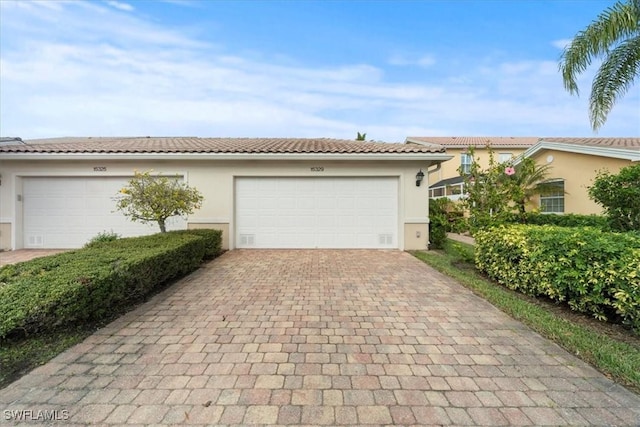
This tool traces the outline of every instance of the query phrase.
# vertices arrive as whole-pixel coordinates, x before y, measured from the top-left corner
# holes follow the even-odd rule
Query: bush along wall
[[[514,225],[497,227],[477,232],[475,236],[476,247],[475,260],[477,268],[499,283],[511,289],[535,296],[546,296],[556,301],[565,302],[574,310],[590,314],[599,319],[616,321],[629,325],[640,333],[640,234],[604,232],[596,228],[586,227],[573,228],[552,226]]]
[[[563,215],[553,214],[531,213],[527,211],[522,218],[526,224],[537,225],[553,225],[565,227],[596,227],[602,229],[608,229],[609,227],[607,217],[600,215],[561,214]],[[517,220],[511,221],[516,222]]]
[[[81,322],[99,320],[108,316],[117,309],[137,301],[158,287],[174,279],[184,276],[197,268],[203,260],[213,258],[221,252],[221,230],[194,230],[163,233],[155,235],[97,243],[88,248],[36,259],[26,262],[0,268],[0,341],[8,337],[19,337]]]
[[[440,199],[433,199],[429,200],[429,249],[438,249],[442,248],[447,238],[446,235],[446,230],[448,223],[446,211],[446,207],[449,200],[442,198]]]

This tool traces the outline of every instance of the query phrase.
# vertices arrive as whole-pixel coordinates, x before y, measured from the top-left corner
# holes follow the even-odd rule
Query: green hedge
[[[537,296],[544,295],[554,300],[566,302],[574,310],[591,314],[601,320],[617,320],[640,330],[640,235],[636,233],[612,233],[589,227],[573,228],[550,226],[514,225],[497,227],[477,232],[474,237],[476,242],[475,259],[477,268],[501,284],[527,294]]]
[[[204,260],[209,260],[214,258],[218,256],[222,253],[222,230],[206,229],[193,229],[186,231],[186,233],[200,236],[205,238],[205,249]]]
[[[162,284],[185,275],[197,268],[203,260],[212,258],[221,252],[221,230],[196,230],[162,233],[150,236],[123,239],[95,244],[89,248],[58,254],[0,268],[0,340],[8,337],[32,334],[79,322],[94,321],[106,317],[115,310],[140,299]]]
[[[552,225],[566,227],[596,227],[602,229],[608,229],[608,221],[605,216],[597,215],[564,214],[560,215],[554,214],[528,213],[530,212],[524,214],[524,221],[526,224],[537,225]]]
[[[429,249],[437,249],[442,248],[447,238],[446,235],[446,229],[448,222],[446,214],[446,208],[448,200],[444,198],[434,199],[429,200]]]

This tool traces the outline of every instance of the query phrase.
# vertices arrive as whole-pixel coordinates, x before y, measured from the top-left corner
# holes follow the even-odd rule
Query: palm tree
[[[572,94],[578,95],[577,75],[585,71],[594,59],[602,57],[603,61],[593,81],[590,99],[589,114],[592,128],[595,132],[604,124],[610,111],[617,100],[626,93],[640,74],[640,0],[628,0],[617,2],[599,15],[597,19],[577,34],[561,56],[559,68],[562,73],[565,89]]]
[[[515,185],[515,190],[513,196],[518,212],[521,216],[525,216],[526,206],[535,195],[544,195],[555,190],[555,187],[552,187],[547,184],[547,176],[550,170],[550,165],[538,165],[532,158],[524,158],[515,168],[515,172],[513,176],[509,177]]]
[[[365,141],[366,137],[366,135],[368,134],[364,133],[357,132],[356,142],[357,141]]]

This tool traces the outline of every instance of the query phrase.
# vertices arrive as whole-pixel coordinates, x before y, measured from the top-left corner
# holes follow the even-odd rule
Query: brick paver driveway
[[[7,251],[0,251],[0,266],[22,262],[37,258],[56,254],[62,252],[68,251],[68,249],[19,249],[21,250]]]
[[[240,251],[226,254],[50,362],[0,392],[1,421],[6,423],[12,410],[57,410],[59,418],[70,415],[62,424],[312,424],[377,425],[381,424],[462,425],[640,425],[640,397],[613,383],[593,369],[409,255],[398,251]]]

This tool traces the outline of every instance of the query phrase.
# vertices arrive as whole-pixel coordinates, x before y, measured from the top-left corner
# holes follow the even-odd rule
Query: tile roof
[[[431,144],[435,144],[450,148],[483,147],[488,144],[494,147],[520,147],[525,148],[533,146],[541,138],[535,137],[473,137],[465,136],[459,137],[454,136],[450,137],[406,137],[407,143],[414,142],[418,144],[422,143]]]
[[[187,137],[166,137],[80,138],[56,138],[40,140],[29,140],[22,144],[0,145],[0,154],[13,153],[56,153],[60,154],[99,153],[103,154],[118,153],[199,153],[268,154],[302,154],[311,153],[322,154],[417,153],[445,153],[444,147],[393,143],[371,142],[322,138],[209,138]]]
[[[540,138],[541,142],[568,144],[584,146],[597,147],[615,149],[631,150],[640,151],[640,138],[619,137],[589,138],[550,137]]]
[[[464,182],[464,177],[462,176],[455,176],[455,177],[444,179],[437,182],[429,186],[429,188],[436,188],[454,184],[459,184]]]

